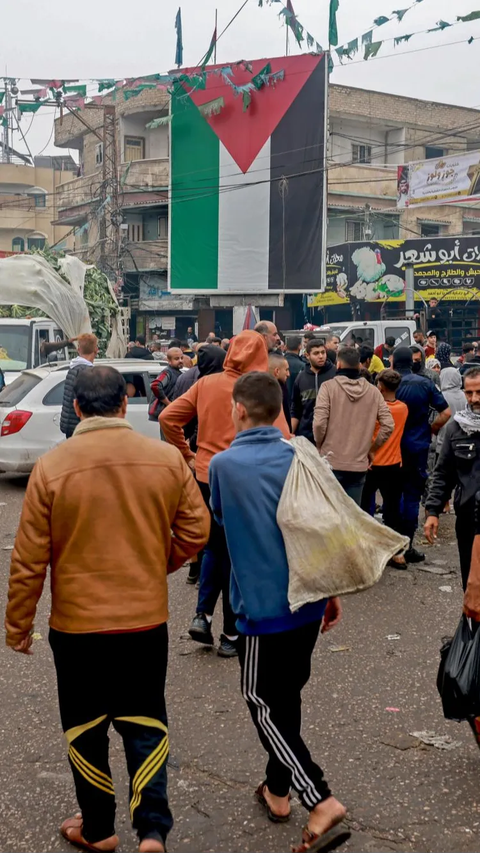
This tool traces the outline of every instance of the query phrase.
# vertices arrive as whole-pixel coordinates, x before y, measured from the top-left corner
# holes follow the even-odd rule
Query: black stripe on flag
[[[323,248],[323,219],[325,120],[326,99],[325,92],[326,58],[323,56],[273,133],[271,139],[270,239],[268,288],[276,290],[294,290],[308,292],[319,288],[321,284],[321,263]],[[299,177],[292,176],[305,172],[310,173]]]

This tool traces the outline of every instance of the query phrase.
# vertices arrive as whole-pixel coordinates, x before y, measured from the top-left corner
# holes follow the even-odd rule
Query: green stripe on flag
[[[218,288],[219,177],[219,142],[218,138],[191,99],[185,96],[184,88],[177,86],[171,100],[173,119],[171,125],[171,215],[170,264],[170,282],[172,290],[189,289],[214,290]]]

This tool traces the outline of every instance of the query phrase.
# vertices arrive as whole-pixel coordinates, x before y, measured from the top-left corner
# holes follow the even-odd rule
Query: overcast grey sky
[[[30,0],[16,0],[15,4],[3,5],[0,38],[0,67],[10,75],[23,78],[38,77],[60,78],[131,77],[168,70],[174,64],[176,0],[143,0],[138,4],[121,0],[83,0],[74,4],[58,0],[35,4]],[[359,55],[333,71],[333,82],[468,106],[480,106],[480,20],[437,32],[415,36],[407,44],[394,48],[393,41],[386,42],[376,59],[364,62]],[[278,17],[278,5],[258,7],[258,0],[249,0],[246,7],[218,43],[218,62],[284,55],[286,30]],[[183,20],[184,65],[195,65],[206,51],[213,31],[215,10],[218,6],[219,34],[241,4],[241,0],[180,0]],[[421,0],[400,22],[392,22],[375,31],[374,40],[425,30],[441,19],[451,22],[461,15],[480,8],[480,0]],[[340,0],[338,19],[340,43],[346,42],[368,30],[378,15],[390,16],[393,8],[406,8],[413,0]],[[323,46],[328,40],[328,0],[292,0],[300,22]],[[32,153],[37,154],[46,146],[45,153],[54,153],[53,143],[47,144],[52,130],[53,111],[43,108],[35,117],[27,137]],[[30,126],[31,117],[27,116],[21,121],[24,134]],[[470,46],[465,42],[471,35],[479,39]],[[457,41],[464,43],[453,46],[446,45]],[[292,45],[291,52],[302,52]],[[25,79],[21,86],[30,87]],[[26,150],[19,141],[18,149]]]

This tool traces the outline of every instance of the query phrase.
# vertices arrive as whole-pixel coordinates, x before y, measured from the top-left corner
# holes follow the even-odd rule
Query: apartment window
[[[21,237],[15,237],[12,241],[12,251],[15,252],[22,252],[24,251],[25,243],[23,238]]]
[[[346,220],[345,238],[347,242],[362,241],[362,224],[360,221],[350,220]]]
[[[95,147],[95,162],[97,166],[103,164],[103,142],[99,142]]]
[[[38,248],[39,249],[43,249],[45,246],[45,241],[46,243],[45,237],[29,237],[27,242],[28,246],[28,249]]]
[[[131,242],[143,242],[143,223],[139,222],[140,223],[128,223],[128,240]]]
[[[435,237],[441,235],[441,226],[437,224],[425,223],[421,223],[421,237]]]
[[[141,137],[135,137],[127,136],[124,141],[124,148],[125,162],[130,162],[145,159],[145,140]]]
[[[158,236],[161,240],[168,237],[168,222],[166,216],[158,217]]]
[[[34,200],[34,204],[36,208],[45,208],[46,206],[46,194],[36,194],[33,196]]]
[[[439,147],[431,146],[425,146],[425,159],[433,159],[437,160],[443,158],[445,155],[445,149]]]
[[[478,236],[480,233],[480,217],[477,222],[473,222],[464,220],[463,223],[463,234],[468,235],[473,235]]]
[[[370,145],[358,144],[352,144],[352,159],[353,163],[367,164],[371,164],[372,154],[372,148]]]

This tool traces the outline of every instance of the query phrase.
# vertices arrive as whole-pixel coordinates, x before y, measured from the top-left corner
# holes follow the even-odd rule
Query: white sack
[[[346,493],[335,477],[327,461],[304,436],[292,439],[295,455],[285,482],[277,512],[277,521],[283,534],[289,567],[289,586],[288,595],[290,608],[293,613],[307,603],[334,596],[361,591],[374,585],[381,577],[389,559],[408,547],[409,540],[380,523],[359,508]]]
[[[54,320],[69,338],[92,331],[87,306],[82,297],[67,283],[59,275],[44,258],[34,255],[19,255],[0,259],[0,304],[14,304],[37,308],[45,312],[47,316]]]

